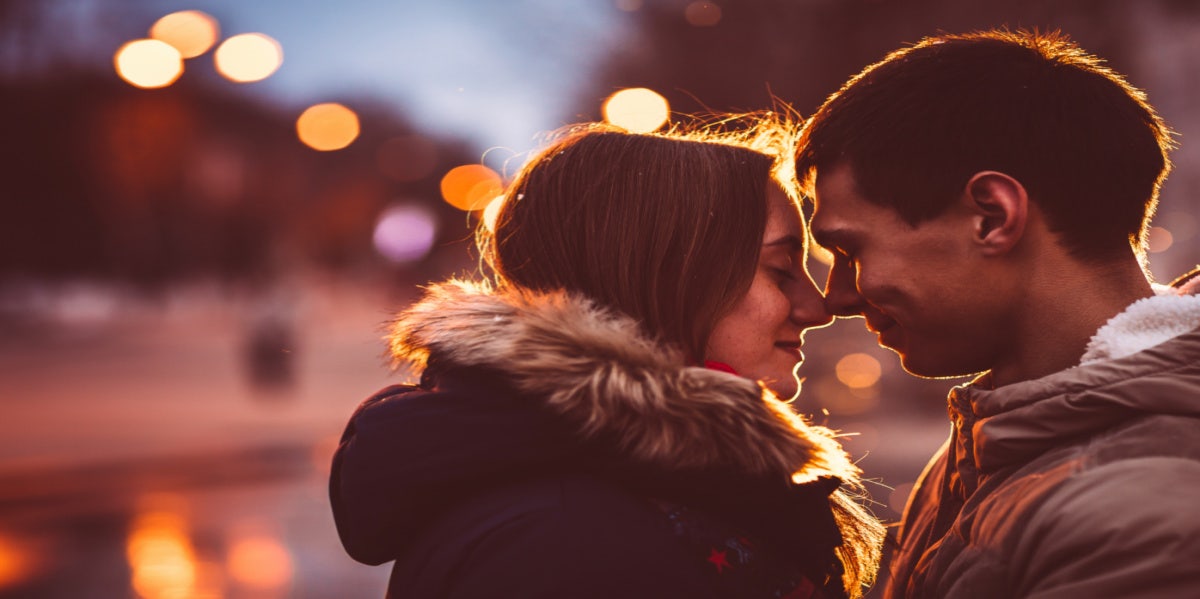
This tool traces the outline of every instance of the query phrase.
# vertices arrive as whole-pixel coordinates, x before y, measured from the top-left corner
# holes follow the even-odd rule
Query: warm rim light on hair
[[[497,219],[501,209],[503,208],[505,197],[502,195],[494,198],[484,209],[482,215],[482,222],[488,232],[494,234]]]
[[[657,130],[667,123],[669,116],[669,105],[666,99],[658,93],[646,88],[630,88],[616,92],[604,102],[603,111],[605,121],[633,133],[649,133]]]
[[[219,25],[212,16],[197,10],[185,10],[169,14],[156,21],[149,31],[150,37],[168,43],[177,49],[183,58],[192,58],[200,55],[209,50],[215,43],[219,36]]]
[[[246,33],[233,36],[226,40],[217,48],[214,58],[217,70],[228,79],[235,82],[252,82],[264,79],[273,74],[281,65],[283,58],[282,48],[278,42],[265,34],[257,33]]]
[[[311,148],[321,151],[330,151],[342,149],[351,144],[359,135],[360,127],[357,115],[347,107],[336,103],[324,103],[309,107],[297,119],[296,128],[299,139]]]
[[[126,43],[118,49],[114,56],[114,65],[119,76],[127,82],[137,87],[149,89],[169,86],[176,81],[183,71],[182,57],[177,49],[163,41],[151,39],[141,39]]]

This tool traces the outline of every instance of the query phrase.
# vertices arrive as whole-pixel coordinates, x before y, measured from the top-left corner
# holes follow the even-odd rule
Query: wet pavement
[[[330,516],[326,489],[329,458],[341,428],[354,406],[377,388],[400,379],[383,365],[378,327],[386,319],[388,299],[372,288],[307,282],[291,303],[292,344],[279,350],[291,378],[256,379],[249,347],[261,301],[207,287],[182,289],[150,302],[117,298],[102,290],[76,291],[74,300],[24,315],[26,322],[9,322],[0,351],[0,598],[93,598],[382,597],[388,569],[359,565],[342,553]]]

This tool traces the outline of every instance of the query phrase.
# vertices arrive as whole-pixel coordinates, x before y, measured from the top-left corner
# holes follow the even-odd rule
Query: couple
[[[907,507],[885,597],[1186,597],[1200,593],[1200,297],[1148,282],[1142,267],[1145,231],[1168,167],[1169,132],[1138,91],[1070,42],[1054,36],[991,32],[926,39],[866,69],[825,102],[792,145],[787,126],[765,122],[736,138],[697,134],[635,135],[598,126],[575,128],[524,167],[507,192],[492,233],[481,232],[479,245],[495,283],[452,281],[434,286],[393,325],[392,356],[421,370],[421,384],[389,387],[367,401],[352,417],[334,461],[330,496],[341,540],[352,557],[372,565],[394,560],[389,597],[856,597],[874,580],[883,536],[881,525],[856,502],[857,472],[828,430],[805,423],[779,398],[794,395],[802,334],[839,316],[859,316],[916,376],[982,375],[949,395],[952,436],[927,467]],[[803,266],[808,234],[836,256],[822,296]],[[797,207],[801,189],[815,202],[807,227]]]

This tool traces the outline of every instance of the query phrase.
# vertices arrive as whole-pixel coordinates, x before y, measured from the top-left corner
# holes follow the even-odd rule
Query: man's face
[[[956,202],[941,215],[912,228],[892,209],[869,202],[859,191],[850,168],[843,165],[818,172],[811,228],[815,241],[835,255],[826,288],[828,311],[839,316],[864,316],[867,328],[877,334],[880,344],[898,353],[905,369],[918,376],[939,377],[967,375],[990,369],[1004,346],[1004,315],[1013,309],[989,278],[989,263],[981,258],[972,239],[972,213]]]

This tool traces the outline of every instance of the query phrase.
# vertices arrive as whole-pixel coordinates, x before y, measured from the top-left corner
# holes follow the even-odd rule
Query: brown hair
[[[766,220],[766,189],[779,160],[726,138],[696,133],[634,134],[611,126],[594,124],[572,127],[523,167],[507,190],[492,234],[480,236],[480,250],[501,284],[536,290],[564,289],[579,293],[637,319],[648,333],[681,348],[692,360],[702,360],[712,325],[746,292],[752,282]]]
[[[1060,33],[992,31],[926,38],[914,46],[897,50],[851,79],[814,114],[803,132],[796,170],[810,189],[816,172],[846,164],[868,200],[893,209],[912,226],[937,216],[962,193],[971,175],[984,170],[1000,170],[1021,182],[1076,258],[1102,260],[1128,255],[1130,247],[1141,257],[1147,222],[1153,213],[1161,183],[1169,171],[1170,131],[1146,100],[1144,94]]]
[[[477,237],[477,246],[499,285],[539,291],[569,290],[639,320],[645,332],[682,349],[692,360],[702,361],[713,325],[745,294],[753,281],[767,219],[767,184],[778,183],[794,202],[800,201],[792,165],[794,126],[784,118],[771,113],[736,117],[702,128],[640,135],[602,124],[577,125],[560,131],[555,141],[524,165],[506,191],[491,231],[481,225]],[[852,598],[873,581],[880,557],[881,525],[846,492],[836,491],[831,505],[844,541],[836,552],[844,568],[843,583]],[[854,473],[845,473],[850,493],[862,491]]]

